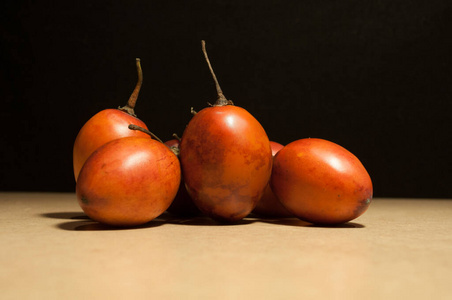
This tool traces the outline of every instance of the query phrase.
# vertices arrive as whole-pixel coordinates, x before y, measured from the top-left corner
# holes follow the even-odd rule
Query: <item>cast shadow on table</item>
[[[118,227],[106,225],[89,219],[86,221],[82,221],[66,222],[55,225],[60,229],[71,231],[113,231],[128,230],[132,230],[144,228],[149,228],[156,227],[164,224],[161,222],[152,221],[145,224],[139,226],[127,227]]]
[[[246,218],[232,223],[218,221],[206,216],[202,215],[190,217],[184,217],[176,216],[172,214],[166,212],[157,218],[169,224],[181,225],[198,226],[234,226],[247,225],[255,222],[255,220]]]
[[[291,226],[298,227],[307,227],[330,228],[364,228],[365,226],[361,224],[353,222],[348,222],[343,224],[335,225],[317,225],[306,222],[294,217],[270,218],[261,217],[253,214],[251,214],[239,221],[234,223],[222,223],[214,220],[206,216],[186,217],[188,218],[178,217],[168,213],[165,213],[157,218],[164,220],[166,223],[183,225],[214,226],[224,226],[245,225],[259,222],[264,223],[269,223],[277,225]]]
[[[58,219],[89,219],[89,217],[87,215],[82,212],[55,212],[53,213],[45,213],[41,215],[44,217]]]
[[[90,219],[87,215],[82,212],[56,212],[54,213],[47,213],[41,214],[42,217],[67,220],[73,220],[71,221],[64,222],[56,225],[57,228],[70,231],[101,231],[124,230],[130,230],[142,228],[149,228],[159,226],[163,224],[160,220],[160,222],[156,219],[148,223],[139,226],[131,227],[116,227],[103,224]]]
[[[163,214],[151,221],[142,225],[130,227],[116,227],[103,224],[90,219],[87,215],[82,212],[56,212],[54,213],[45,213],[40,215],[43,217],[56,219],[73,220],[65,222],[56,225],[57,228],[70,231],[101,231],[124,230],[131,230],[143,228],[151,228],[160,226],[166,224],[201,226],[233,226],[249,224],[253,222],[253,221],[245,219],[231,224],[225,223],[221,223],[207,217],[203,216],[187,218],[177,217],[165,212]]]
[[[261,222],[269,223],[278,225],[293,226],[312,228],[323,228],[338,229],[361,228],[365,228],[365,226],[359,223],[351,222],[335,225],[321,225],[309,223],[296,218],[278,218],[274,219],[260,219]]]
[[[206,216],[186,217],[181,217],[175,216],[166,212],[148,223],[139,226],[129,227],[116,227],[107,225],[91,220],[87,215],[82,212],[57,212],[53,213],[45,213],[40,216],[56,219],[71,220],[66,222],[60,223],[56,225],[57,228],[70,231],[100,231],[123,230],[130,230],[144,228],[152,228],[164,225],[166,224],[192,226],[235,226],[246,225],[258,222],[273,224],[278,225],[310,228],[308,227],[323,228],[364,228],[365,226],[361,224],[352,222],[333,226],[316,225],[294,218],[263,218],[251,215],[235,223],[221,223]]]

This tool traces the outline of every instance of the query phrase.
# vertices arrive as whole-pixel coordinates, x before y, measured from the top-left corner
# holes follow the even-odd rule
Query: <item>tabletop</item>
[[[264,219],[250,216],[235,225],[221,225],[206,217],[180,218],[165,214],[139,228],[119,229],[105,226],[88,219],[78,205],[75,193],[11,193],[1,192],[0,200],[0,299],[271,299],[351,299],[359,297],[365,299],[452,299],[452,199],[397,199],[375,198],[367,212],[353,221],[337,227],[318,227],[294,218]]]

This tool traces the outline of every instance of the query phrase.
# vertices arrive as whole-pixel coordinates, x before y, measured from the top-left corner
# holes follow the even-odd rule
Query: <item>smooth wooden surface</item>
[[[359,299],[452,299],[452,200],[414,199],[375,199],[366,213],[352,222],[340,227],[315,227],[296,219],[265,219],[249,218],[236,225],[219,225],[207,218],[182,219],[164,215],[144,226],[132,229],[116,229],[107,227],[87,219],[79,207],[74,194],[30,193],[0,193],[0,299]]]

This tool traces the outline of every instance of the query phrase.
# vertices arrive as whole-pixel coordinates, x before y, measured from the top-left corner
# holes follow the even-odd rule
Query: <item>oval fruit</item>
[[[136,86],[129,99],[126,106],[115,109],[106,109],[99,112],[90,118],[83,126],[80,130],[75,140],[73,148],[73,167],[74,175],[76,182],[79,175],[80,170],[87,159],[95,150],[106,143],[116,139],[130,136],[145,137],[150,137],[142,132],[128,129],[128,124],[134,124],[140,127],[147,129],[145,123],[136,117],[134,110],[143,80],[140,59],[136,58],[136,63],[138,75],[138,80]]]
[[[138,137],[149,138],[148,135],[140,131],[127,129],[129,124],[133,124],[147,129],[146,124],[137,118],[117,109],[106,109],[97,113],[86,122],[77,135],[73,148],[73,164],[74,174],[76,181],[83,165],[90,155],[99,147],[113,140],[125,137],[129,137],[133,136]]]
[[[327,140],[311,138],[297,140],[291,143],[278,152],[274,159],[271,181],[271,188],[283,205],[297,217],[305,221],[316,224],[333,225],[347,222],[358,217],[366,211],[371,201],[373,194],[371,178],[358,158],[344,148]]]
[[[91,219],[106,224],[116,226],[137,226],[150,221],[158,216],[168,208],[173,200],[178,190],[181,176],[179,160],[167,146],[148,137],[144,138],[138,137],[128,137],[114,140],[97,149],[87,160],[81,170],[76,186],[76,194],[80,206]]]
[[[209,107],[198,112],[190,121],[183,134],[180,149],[180,156],[184,179],[189,193],[194,202],[202,212],[217,220],[231,222],[237,221],[248,215],[254,208],[261,197],[270,178],[272,158],[270,144],[266,133],[258,121],[244,109],[236,106],[228,105],[227,106]]]

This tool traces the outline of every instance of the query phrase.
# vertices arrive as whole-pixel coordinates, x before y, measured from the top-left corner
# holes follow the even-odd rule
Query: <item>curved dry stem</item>
[[[173,133],[172,136],[180,142],[181,142],[181,138],[175,133]]]
[[[214,72],[207,54],[206,48],[204,40],[201,41],[202,45],[202,49],[205,59],[207,63],[212,76],[215,83],[215,85],[217,92],[218,97],[216,102],[215,102],[214,106],[222,106],[227,105],[230,103],[229,102],[224,95]]]
[[[137,130],[145,133],[149,135],[158,141],[162,143],[164,142],[154,134],[148,130],[144,128],[134,124],[130,124],[129,123],[128,128],[132,130]]]
[[[143,80],[143,75],[141,66],[141,62],[140,58],[136,58],[136,65],[137,69],[138,77],[137,83],[127,103],[124,107],[119,107],[119,109],[128,113],[131,115],[136,117],[134,110],[142,84]]]

